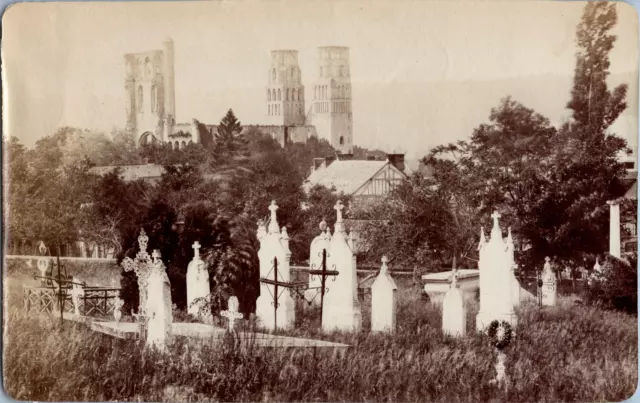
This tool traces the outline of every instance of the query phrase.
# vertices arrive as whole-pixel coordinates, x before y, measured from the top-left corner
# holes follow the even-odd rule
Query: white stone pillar
[[[383,256],[381,269],[379,274],[373,283],[371,289],[371,331],[381,331],[394,332],[396,328],[396,316],[397,304],[396,297],[397,287],[394,281],[388,272],[387,264],[388,260],[386,256]]]
[[[541,278],[543,283],[541,293],[542,291],[542,305],[549,306],[555,306],[557,302],[557,279],[556,275],[552,269],[550,263],[550,258],[546,256],[545,260],[546,260]]]
[[[335,281],[331,280],[329,291],[325,296],[322,317],[322,327],[324,331],[340,330],[345,331],[360,331],[362,320],[357,291],[357,279],[356,266],[353,252],[347,243],[347,239],[342,218],[342,211],[344,207],[339,200],[335,207],[337,214],[337,219],[334,233],[330,241],[328,253],[328,269],[338,271]]]
[[[494,320],[507,321],[515,328],[517,321],[512,300],[511,264],[507,246],[502,236],[498,221],[500,214],[496,212],[492,214],[493,226],[489,242],[481,246],[479,267],[480,283],[480,310],[476,318],[476,327],[478,331],[484,331]]]
[[[458,273],[456,269],[452,273],[452,280],[450,288],[445,294],[442,305],[442,327],[443,333],[453,336],[462,337],[466,335],[466,309],[464,301],[464,297],[458,286],[457,280],[458,278]]]
[[[263,223],[259,224],[257,237],[261,244],[258,253],[260,264],[260,295],[256,302],[256,312],[260,325],[266,329],[271,330],[278,328],[288,328],[293,326],[295,319],[295,304],[289,290],[283,288],[281,284],[290,282],[290,253],[288,249],[288,237],[286,230],[281,233],[277,220],[276,211],[278,207],[273,200],[269,208],[271,213],[268,231]]]
[[[620,205],[619,201],[616,200],[612,201],[608,201],[610,208],[610,254],[618,258],[622,257],[621,256],[620,213]]]

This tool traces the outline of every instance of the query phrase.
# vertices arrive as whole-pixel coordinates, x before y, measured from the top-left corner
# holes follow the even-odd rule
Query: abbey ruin
[[[253,127],[272,136],[281,144],[292,142],[304,142],[312,136],[327,140],[339,153],[350,154],[353,148],[353,137],[351,85],[348,47],[329,46],[318,48],[318,75],[313,84],[313,100],[305,104],[305,90],[299,65],[297,50],[273,50],[264,95],[264,124],[243,127],[244,132]],[[128,103],[126,110],[128,130],[134,133],[138,145],[155,142],[169,143],[174,149],[180,149],[190,142],[200,143],[203,130],[215,134],[217,129],[216,125],[203,124],[194,118],[188,123],[177,123],[175,113],[174,43],[169,37],[160,49],[125,55],[125,85]]]

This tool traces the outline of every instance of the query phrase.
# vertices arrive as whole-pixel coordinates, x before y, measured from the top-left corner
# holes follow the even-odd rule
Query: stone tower
[[[271,53],[271,65],[268,74],[268,84],[266,90],[266,105],[267,120],[270,125],[286,126],[305,125],[305,117],[304,88],[301,79],[301,72],[298,62],[298,51],[292,50],[273,50]]]
[[[316,129],[319,137],[325,139],[341,153],[351,153],[353,148],[352,101],[349,56],[349,47],[328,46],[319,48],[319,76],[314,85],[313,94],[312,122]]]
[[[125,54],[125,87],[127,99],[127,130],[133,132],[138,145],[155,142],[164,142],[173,129],[175,122],[175,93],[173,41],[168,37],[163,44],[163,48],[146,52],[131,54]]]

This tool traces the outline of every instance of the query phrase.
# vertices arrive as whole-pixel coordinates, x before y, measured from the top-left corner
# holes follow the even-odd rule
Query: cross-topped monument
[[[339,199],[334,207],[337,213],[337,217],[335,225],[335,231],[333,232],[340,233],[344,233],[342,210],[344,209],[344,205],[342,203]]]
[[[227,317],[228,321],[228,329],[231,333],[234,329],[235,321],[243,318],[243,314],[238,311],[239,303],[237,297],[231,296],[228,301],[228,310],[221,312],[221,316]]]
[[[128,257],[123,259],[121,265],[126,272],[134,271],[136,275],[139,289],[139,314],[144,315],[144,308],[146,305],[147,291],[146,289],[151,267],[153,263],[151,257],[147,252],[148,238],[143,228],[141,230],[138,238],[139,250],[134,260]],[[155,260],[157,257],[153,256]]]
[[[270,211],[270,219],[268,231],[270,233],[277,233],[280,231],[277,219],[276,211],[277,211],[279,207],[277,205],[275,200],[273,200],[268,208]]]
[[[199,258],[200,256],[199,251],[201,247],[201,246],[198,241],[195,241],[192,246],[192,247],[194,250],[194,258]]]

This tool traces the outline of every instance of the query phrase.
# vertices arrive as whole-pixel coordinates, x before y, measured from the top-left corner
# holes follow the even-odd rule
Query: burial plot
[[[342,211],[344,207],[338,199],[335,208],[337,215],[334,232],[329,245],[328,258],[329,269],[339,273],[336,277],[336,281],[332,282],[330,291],[325,295],[322,316],[322,328],[326,331],[340,330],[345,331],[360,331],[362,324],[361,310],[357,292],[358,283],[357,278],[355,255],[352,249],[348,244],[342,216]]]
[[[484,233],[481,234],[479,268],[480,303],[479,312],[476,318],[476,326],[478,331],[486,329],[493,320],[505,321],[515,328],[517,319],[514,309],[511,275],[511,268],[512,264],[508,248],[503,238],[499,223],[500,214],[495,211],[492,215],[493,225],[489,241],[485,242]]]
[[[260,265],[260,295],[256,302],[256,314],[261,326],[267,329],[274,330],[278,328],[289,328],[294,325],[295,317],[295,304],[291,294],[290,271],[289,261],[291,254],[289,247],[289,238],[285,228],[281,231],[277,221],[276,212],[278,208],[274,200],[269,207],[270,217],[268,229],[265,228],[264,223],[259,223],[257,236],[260,243],[258,254]]]
[[[194,259],[188,264],[186,283],[187,281],[187,301],[188,313],[201,318],[206,322],[210,323],[213,319],[209,308],[207,304],[207,300],[210,294],[209,274],[205,263],[200,257],[200,246],[199,242],[195,242],[192,246],[194,250]]]
[[[384,331],[393,332],[396,328],[396,316],[397,302],[396,298],[397,286],[389,273],[387,265],[388,261],[387,257],[383,256],[382,261],[382,265],[379,273],[371,287],[371,291],[372,295],[371,300],[371,331]]]
[[[458,273],[455,269],[452,274],[450,287],[445,295],[442,306],[442,327],[443,333],[454,336],[466,336],[466,311],[465,302],[463,294],[458,287]]]

